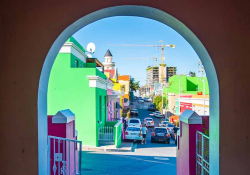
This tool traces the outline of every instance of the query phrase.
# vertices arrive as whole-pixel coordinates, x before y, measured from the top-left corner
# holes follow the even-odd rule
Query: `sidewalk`
[[[82,147],[82,151],[91,151],[106,152],[133,152],[133,147],[134,145],[132,141],[132,143],[128,142],[122,142],[120,146],[117,148],[116,149],[115,145],[105,145],[97,147],[91,146],[87,146],[83,145]]]

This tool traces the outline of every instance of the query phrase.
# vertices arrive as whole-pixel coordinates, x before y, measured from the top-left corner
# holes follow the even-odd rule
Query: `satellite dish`
[[[94,53],[95,49],[95,44],[93,43],[89,43],[87,46],[87,51],[90,53]]]
[[[88,59],[89,58],[92,58],[92,55],[91,54],[87,54]]]

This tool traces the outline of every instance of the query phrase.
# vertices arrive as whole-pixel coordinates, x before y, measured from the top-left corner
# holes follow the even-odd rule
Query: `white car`
[[[174,127],[174,125],[170,123],[169,122],[166,126],[166,127],[169,132],[173,132],[172,131]]]
[[[144,100],[140,99],[139,101],[138,99],[138,103],[144,103]]]
[[[152,113],[154,114],[152,115],[156,116],[157,114],[161,114],[159,113],[161,112],[157,111]]]
[[[136,127],[141,128],[142,126],[140,119],[136,118],[130,118],[127,123],[127,127]]]
[[[164,117],[163,116],[162,114],[156,114],[155,117],[160,118]]]
[[[149,126],[153,126],[154,128],[154,122],[152,118],[148,117],[144,119],[144,124],[146,124],[149,128]]]
[[[141,130],[140,126],[139,128],[137,127],[128,127],[125,132],[125,141],[128,140],[142,140],[142,135],[140,134]]]
[[[159,123],[159,127],[167,127],[165,126],[171,122],[168,121],[161,121],[161,123]]]
[[[148,102],[152,102],[152,99],[150,98],[149,97]]]

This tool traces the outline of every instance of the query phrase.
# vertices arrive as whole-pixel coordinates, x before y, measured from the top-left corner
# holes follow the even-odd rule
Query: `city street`
[[[174,140],[171,140],[170,144],[160,143],[150,143],[151,131],[154,128],[148,128],[148,131],[146,140],[147,144],[143,144],[143,145],[139,142],[134,144],[134,152],[82,152],[82,174],[101,175],[113,175],[137,174],[145,174],[143,175],[151,174],[155,174],[159,175],[163,174],[176,175],[176,145],[174,144]],[[145,117],[152,117],[155,123],[155,126],[158,126],[158,123],[164,119],[157,118],[153,117],[151,112],[147,110],[148,103],[141,104],[135,103],[135,105],[139,112],[138,118],[143,121]]]

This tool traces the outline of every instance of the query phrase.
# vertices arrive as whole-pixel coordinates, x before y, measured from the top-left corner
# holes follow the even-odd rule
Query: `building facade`
[[[72,36],[62,47],[54,62],[50,75],[48,90],[48,115],[55,115],[59,110],[70,109],[74,111],[76,122],[76,130],[78,130],[78,140],[82,141],[83,145],[98,146],[98,127],[104,126],[107,116],[107,86],[113,84],[106,81],[106,76],[96,68],[98,67],[102,67],[101,63],[96,59],[91,58],[91,61],[85,54],[85,50]]]

